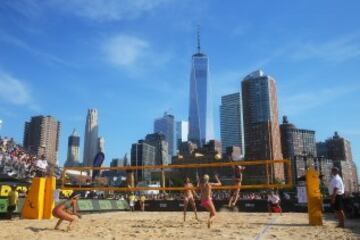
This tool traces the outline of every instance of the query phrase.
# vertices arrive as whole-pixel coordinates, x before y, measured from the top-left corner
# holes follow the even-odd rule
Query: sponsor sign
[[[99,200],[100,211],[101,210],[109,210],[113,209],[112,205],[110,200]]]
[[[0,199],[0,213],[4,213],[7,212],[8,200],[6,199]]]
[[[82,211],[89,211],[94,210],[94,207],[92,202],[94,201],[90,200],[78,200],[77,202],[79,210]]]

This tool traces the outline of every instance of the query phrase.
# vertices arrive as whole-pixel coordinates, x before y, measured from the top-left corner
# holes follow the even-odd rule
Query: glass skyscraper
[[[225,154],[227,147],[235,146],[240,147],[241,151],[241,155],[244,155],[244,143],[243,124],[242,107],[242,103],[241,92],[231,94],[227,95],[221,97],[220,116],[220,128],[221,132],[222,152]]]
[[[168,144],[168,152],[170,156],[173,156],[175,152],[175,120],[174,116],[165,112],[162,118],[155,119],[154,124],[154,133],[160,133],[164,135],[166,140]]]
[[[189,133],[188,140],[197,144],[200,148],[208,141],[213,138],[213,126],[212,111],[210,101],[209,70],[208,59],[207,55],[200,51],[200,44],[198,38],[198,52],[192,56],[192,60],[190,82],[190,91],[189,114]]]
[[[136,143],[132,144],[131,151],[131,166],[142,166],[155,165],[156,148],[153,146],[147,143],[143,140],[139,140],[138,143]],[[135,171],[135,180],[138,181],[151,181],[151,172],[154,170],[146,169],[140,169]]]
[[[78,166],[79,164],[79,160],[80,142],[80,138],[78,134],[75,129],[74,129],[71,135],[69,136],[68,141],[68,146],[67,161],[65,162],[65,166],[67,167]]]
[[[189,125],[187,121],[179,121],[177,122],[176,123],[176,139],[177,149],[179,152],[182,141],[183,142],[187,142],[188,140],[188,135]]]

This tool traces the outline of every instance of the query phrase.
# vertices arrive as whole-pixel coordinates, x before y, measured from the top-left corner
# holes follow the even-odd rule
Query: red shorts
[[[279,204],[270,204],[271,210],[271,212],[278,213],[282,212],[281,211],[281,208]]]
[[[201,206],[205,208],[208,207],[210,207],[210,204],[212,200],[211,198],[207,199],[202,199],[201,202]]]

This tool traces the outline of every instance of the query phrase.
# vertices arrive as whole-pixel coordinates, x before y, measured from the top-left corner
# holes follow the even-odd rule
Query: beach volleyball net
[[[246,168],[242,172],[242,178],[241,189],[257,190],[268,189],[281,189],[293,187],[292,169],[290,160],[253,160],[249,161],[213,162],[207,163],[183,164],[157,165],[127,166],[109,167],[66,167],[62,170],[60,184],[62,190],[87,191],[97,190],[104,191],[118,191],[123,192],[146,191],[183,191],[189,189],[184,187],[184,180],[188,177],[192,182],[195,189],[197,181],[201,180],[204,174],[209,174],[211,182],[214,182],[214,176],[217,175],[222,183],[222,186],[213,187],[214,190],[227,190],[238,189],[239,185],[235,184],[234,177],[234,170],[235,166],[241,166]]]

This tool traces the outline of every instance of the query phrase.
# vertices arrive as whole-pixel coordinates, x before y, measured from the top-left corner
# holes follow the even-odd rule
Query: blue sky
[[[323,140],[337,131],[352,142],[353,155],[360,166],[360,81],[358,72],[360,63],[360,1],[354,1],[291,1],[256,1],[124,0],[51,0],[47,1],[5,0],[0,3],[0,119],[4,121],[0,136],[14,136],[17,141],[22,142],[24,123],[30,116],[39,114],[52,115],[62,122],[60,149],[60,163],[64,162],[67,149],[67,138],[75,127],[80,134],[82,147],[86,113],[87,108],[96,107],[99,112],[100,133],[105,139],[107,162],[112,158],[122,156],[129,151],[131,144],[152,131],[153,120],[169,110],[178,120],[187,119],[191,54],[196,50],[196,25],[201,24],[201,47],[209,56],[216,137],[219,138],[219,110],[220,96],[239,91],[241,79],[247,74],[260,68],[276,79],[280,114],[279,119],[285,113],[297,127],[316,130],[317,140]]]

